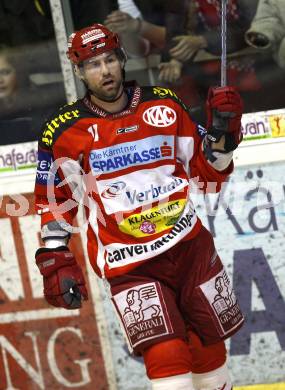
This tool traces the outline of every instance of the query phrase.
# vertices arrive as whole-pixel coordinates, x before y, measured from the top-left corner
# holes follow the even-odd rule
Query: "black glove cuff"
[[[209,130],[206,136],[207,140],[207,143],[211,146],[212,143],[218,143],[222,137],[223,136],[225,136],[224,153],[227,153],[232,151],[236,149],[238,146],[235,139],[234,133],[228,132],[224,132],[213,128]],[[221,152],[220,149],[219,152]]]
[[[230,133],[224,133],[216,132],[220,134],[215,134],[212,138],[212,134],[207,134],[204,139],[203,146],[203,152],[207,160],[213,163],[217,160],[217,156],[216,158],[213,153],[216,152],[226,154],[236,149],[238,146],[235,142],[234,136]],[[216,149],[215,148],[215,143],[219,142],[220,139],[223,134],[225,138],[224,150]],[[217,139],[217,141],[213,141],[213,139]]]
[[[238,145],[235,140],[233,133],[226,133],[225,136],[225,140],[224,149],[226,153],[230,152],[234,150],[238,147]]]
[[[222,136],[226,134],[226,132],[224,131],[219,130],[214,127],[212,127],[207,130],[207,134],[206,136],[209,141],[215,143],[219,142]]]

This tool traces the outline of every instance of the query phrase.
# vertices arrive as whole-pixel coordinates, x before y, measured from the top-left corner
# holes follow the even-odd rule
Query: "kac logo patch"
[[[157,127],[167,127],[173,124],[176,120],[176,112],[171,108],[167,106],[160,105],[158,106],[154,106],[147,109],[143,114],[143,118],[144,122],[152,126]]]

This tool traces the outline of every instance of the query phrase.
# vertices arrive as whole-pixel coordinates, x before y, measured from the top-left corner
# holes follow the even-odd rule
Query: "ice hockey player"
[[[155,86],[141,87],[134,82],[124,82],[126,56],[118,37],[102,25],[96,24],[71,34],[67,54],[73,66],[76,74],[86,87],[86,96],[61,109],[45,123],[39,142],[39,160],[35,191],[37,212],[41,215],[44,246],[36,251],[36,263],[43,277],[45,299],[52,305],[69,309],[80,308],[87,295],[83,274],[75,258],[67,247],[78,200],[75,195],[83,191],[84,205],[88,222],[87,241],[89,260],[98,277],[104,278],[125,334],[130,350],[143,356],[147,374],[154,390],[228,390],[232,388],[226,364],[226,352],[224,340],[238,331],[244,320],[226,272],[214,246],[213,239],[196,214],[191,198],[191,177],[198,181],[201,190],[219,191],[222,184],[233,171],[232,153],[242,139],[241,130],[242,100],[233,87],[210,88],[207,103],[207,130],[193,121],[187,107],[170,89]]]

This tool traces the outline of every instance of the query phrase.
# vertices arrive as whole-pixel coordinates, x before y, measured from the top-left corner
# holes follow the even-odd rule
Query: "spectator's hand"
[[[177,36],[172,39],[173,41],[178,42],[176,46],[169,50],[169,54],[174,58],[176,59],[184,62],[192,58],[199,50],[207,47],[207,43],[204,37],[203,36],[187,35],[180,35],[182,36]]]
[[[120,34],[121,33],[137,33],[140,27],[140,21],[136,18],[134,18],[127,13],[117,10],[109,14],[103,24],[112,31]]]
[[[270,42],[269,38],[265,35],[261,33],[252,31],[250,31],[245,34],[245,39],[247,43],[251,46],[255,48],[261,49],[265,49],[269,47],[270,46]]]
[[[43,277],[44,291],[44,296],[48,303],[56,307],[62,307],[68,309],[76,309],[80,308],[82,304],[82,300],[87,300],[88,296],[86,288],[83,274],[73,255],[65,245],[54,249],[44,248],[38,249],[35,255],[36,259],[36,263]]]
[[[160,71],[158,76],[159,80],[171,83],[175,82],[180,78],[182,70],[182,63],[174,59],[172,59],[168,62],[160,63],[158,67]]]

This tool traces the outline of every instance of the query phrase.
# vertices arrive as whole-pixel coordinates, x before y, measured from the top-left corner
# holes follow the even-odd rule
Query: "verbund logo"
[[[173,169],[172,165],[164,165],[150,169],[143,169],[122,175],[119,176],[115,179],[98,180],[96,181],[99,194],[105,210],[108,215],[118,212],[125,211],[129,211],[147,204],[167,198],[174,193],[178,192],[185,193],[185,191],[189,185],[188,181],[179,177],[173,176]]]
[[[144,122],[152,126],[157,127],[167,127],[173,124],[176,120],[176,113],[172,108],[165,106],[155,106],[147,109],[143,114],[143,118]]]
[[[115,182],[108,185],[101,194],[102,197],[106,199],[112,199],[121,197],[125,194],[127,198],[131,205],[139,204],[140,203],[158,198],[162,195],[173,193],[177,187],[181,188],[184,182],[181,178],[175,177],[170,182],[168,177],[166,177],[166,185],[161,185],[154,183],[148,183],[144,185],[144,189],[142,191],[140,186],[138,185],[139,190],[130,186],[127,187],[126,183],[122,181]]]
[[[127,184],[121,181],[120,181],[111,184],[103,191],[101,195],[103,198],[110,199],[117,197],[121,195]]]

